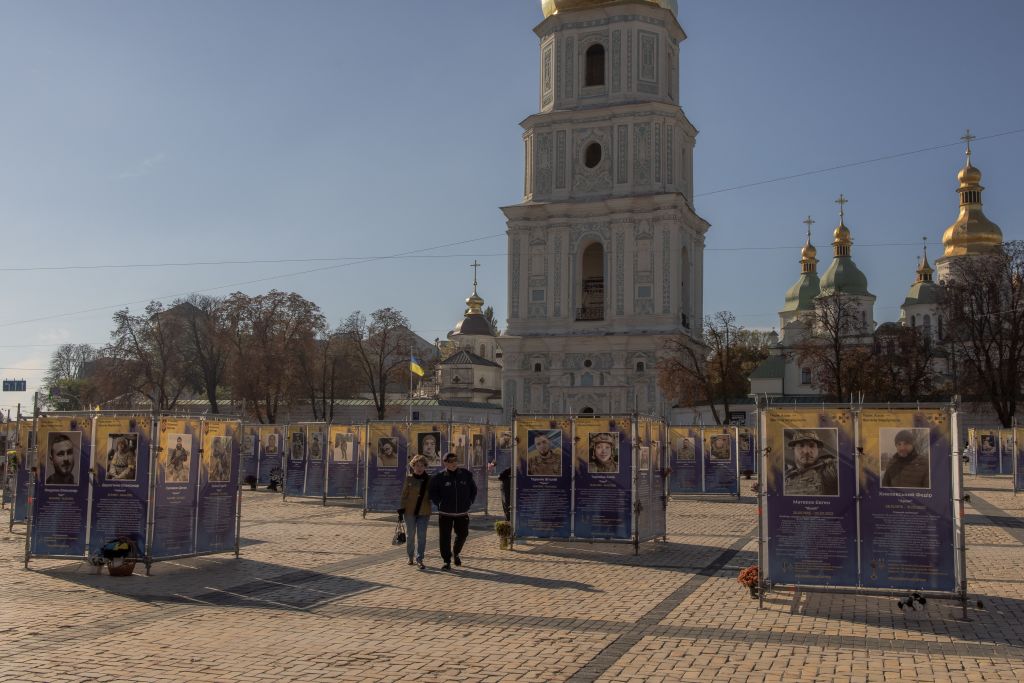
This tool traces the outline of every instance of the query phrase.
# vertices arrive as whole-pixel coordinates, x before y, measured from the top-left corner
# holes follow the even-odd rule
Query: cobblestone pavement
[[[636,558],[628,545],[526,542],[511,552],[499,550],[489,520],[476,520],[464,556],[465,566],[450,574],[440,572],[433,526],[426,573],[407,566],[404,549],[388,545],[394,524],[388,515],[362,516],[358,507],[292,500],[261,492],[244,492],[241,560],[222,555],[156,564],[151,575],[120,578],[98,575],[78,562],[33,560],[29,572],[21,568],[24,533],[0,533],[0,570],[4,588],[0,611],[0,681],[351,681],[374,680],[461,681],[886,680],[1016,680],[1024,677],[1024,493],[1015,497],[1006,478],[968,476],[968,558],[972,602],[965,622],[958,603],[932,600],[918,612],[901,612],[893,598],[790,592],[770,594],[762,611],[735,580],[738,569],[756,562],[756,510],[753,500],[675,499],[670,503],[668,543],[646,544]]]

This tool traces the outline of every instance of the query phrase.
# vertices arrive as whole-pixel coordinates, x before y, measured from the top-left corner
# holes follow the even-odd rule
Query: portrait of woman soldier
[[[390,437],[383,437],[378,440],[377,466],[383,468],[393,468],[398,466],[398,446],[397,439]]]
[[[127,481],[134,481],[136,477],[137,457],[135,444],[137,437],[133,434],[114,434],[109,437],[112,445],[108,450],[106,466],[106,478]]]
[[[893,438],[894,452],[881,460],[884,468],[881,483],[881,487],[902,488],[930,488],[930,457],[927,451],[922,452],[918,444],[927,444],[928,429],[904,429],[898,431]],[[892,430],[880,430],[879,443],[884,443],[883,436],[889,436]]]
[[[590,434],[589,465],[589,472],[594,473],[617,473],[619,469],[618,444],[614,434],[603,432]]]
[[[837,455],[820,437],[826,436],[831,440],[835,432],[831,430],[806,429],[808,430],[786,430],[787,448],[785,459],[784,496],[837,496],[839,492]]]
[[[418,454],[424,456],[427,468],[440,466],[440,432],[425,432],[418,435]]]

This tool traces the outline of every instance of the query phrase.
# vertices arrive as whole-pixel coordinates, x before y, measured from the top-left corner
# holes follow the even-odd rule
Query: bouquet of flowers
[[[759,582],[759,570],[757,565],[752,565],[740,571],[737,581],[748,588],[758,586]]]

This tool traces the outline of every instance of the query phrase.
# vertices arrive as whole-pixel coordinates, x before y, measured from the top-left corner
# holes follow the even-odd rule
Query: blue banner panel
[[[724,427],[722,428],[708,428],[704,430],[705,451],[704,456],[704,492],[720,494],[739,494],[739,483],[737,477],[737,460],[735,428]]]
[[[975,455],[976,465],[976,475],[988,475],[999,474],[1000,470],[999,439],[997,430],[980,430],[976,431]]]
[[[701,426],[678,426],[668,428],[670,453],[670,459],[668,465],[670,469],[670,480],[669,487],[670,493],[688,494],[702,492],[703,472],[702,468],[704,447]]]
[[[322,497],[325,492],[326,464],[325,460],[327,441],[327,429],[326,424],[308,424],[306,430],[307,456],[303,495],[311,497]]]
[[[106,543],[126,538],[134,542],[139,556],[145,554],[149,499],[150,470],[152,439],[152,418],[148,416],[110,417],[98,416],[95,420],[93,448],[95,456],[93,469],[95,473],[92,496],[89,541],[89,555],[96,555]]]
[[[283,494],[287,496],[302,496],[305,485],[306,463],[306,432],[303,425],[290,425],[287,429],[287,452]]]
[[[201,440],[201,422],[197,418],[160,418],[158,444],[158,455],[156,459],[156,483],[153,504],[153,532],[150,554],[155,559],[190,555],[195,552],[196,514],[198,489]]]
[[[244,425],[241,430],[240,445],[240,471],[239,473],[240,481],[247,484],[258,476],[258,465],[259,443],[258,426],[254,425]]]
[[[632,426],[630,418],[613,419],[579,418],[575,420],[576,456],[574,460],[576,469],[574,488],[575,501],[574,516],[574,534],[576,538],[597,539],[630,539],[632,532],[632,492],[633,468]]]
[[[765,416],[765,447],[769,449],[764,477],[767,497],[766,509],[768,544],[768,580],[772,583],[827,586],[857,586],[857,490],[853,415],[849,410],[793,409],[770,409]]]
[[[38,419],[37,436],[40,448],[32,523],[31,554],[42,557],[82,557],[85,553],[87,516],[89,495],[89,470],[91,466],[92,423],[90,418],[49,417]]]
[[[514,530],[517,537],[569,539],[572,532],[572,428],[569,419],[556,420],[532,418],[517,420],[515,427],[514,514]]]
[[[196,538],[196,553],[224,552],[234,548],[236,537],[236,508],[239,491],[239,453],[238,434],[241,426],[239,421],[203,421],[203,449],[201,453]]]
[[[953,591],[956,587],[955,570],[951,431],[950,412],[944,409],[918,410],[892,410],[866,409],[861,412],[860,437],[862,452],[860,463],[861,519],[861,581],[864,586],[894,589]]]
[[[285,427],[275,425],[266,425],[259,427],[258,485],[269,485],[272,477],[280,483],[284,480],[283,461],[284,463],[283,453],[287,436]]]
[[[374,512],[393,512],[398,509],[409,456],[408,425],[403,423],[370,422],[367,431],[368,435],[367,478],[364,510]]]
[[[756,433],[753,429],[745,427],[737,427],[737,449],[740,474],[744,477],[749,477],[756,473],[758,468],[758,463],[756,437]]]
[[[360,472],[358,465],[361,457],[363,427],[351,425],[331,425],[329,429],[329,447],[327,485],[327,497],[358,497],[361,489],[358,476]]]
[[[490,471],[491,476],[497,477],[503,471],[512,467],[513,451],[512,428],[504,426],[498,426],[495,430],[492,448],[491,460],[493,464]]]
[[[1013,454],[1014,450],[1013,437],[1013,430],[999,430],[1000,458],[1000,474],[1011,474],[1013,470]]]
[[[1015,427],[1014,432],[1015,459],[1014,466],[1014,492],[1024,491],[1024,429]]]
[[[18,423],[14,432],[16,434],[13,451],[16,460],[14,472],[13,491],[14,499],[11,511],[11,523],[26,522],[28,506],[28,501],[31,496],[29,485],[29,475],[31,468],[35,467],[35,460],[34,445],[31,422],[22,420]]]
[[[485,425],[472,425],[467,428],[467,443],[465,460],[463,466],[471,472],[477,485],[477,494],[469,512],[485,512],[488,504],[488,482],[486,452],[486,439],[487,435]]]

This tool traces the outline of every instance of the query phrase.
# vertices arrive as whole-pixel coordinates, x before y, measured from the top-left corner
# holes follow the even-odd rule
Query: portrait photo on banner
[[[279,452],[279,448],[280,436],[277,432],[273,432],[266,435],[265,443],[263,445],[263,455],[277,455]]]
[[[398,440],[394,437],[382,437],[378,439],[376,456],[378,468],[396,468],[398,465]]]
[[[211,453],[209,457],[208,478],[209,482],[226,482],[230,480],[230,467],[231,453],[230,449],[231,437],[227,436],[214,436],[211,442]]]
[[[498,435],[497,444],[497,448],[501,450],[507,450],[512,448],[512,433],[509,431],[501,431]]]
[[[744,453],[753,452],[753,435],[746,432],[740,432],[738,439],[738,450]]]
[[[188,483],[190,474],[190,458],[192,450],[192,434],[171,433],[167,436],[164,448],[160,454],[160,460],[163,470],[165,483]]]
[[[41,461],[45,486],[77,486],[80,480],[82,432],[78,431],[69,432],[50,432],[47,436],[47,458]]]
[[[527,435],[527,475],[531,477],[559,477],[562,473],[562,430],[528,430]]]
[[[695,460],[694,437],[677,437],[673,445],[674,457],[677,462],[691,462]]]
[[[472,448],[471,453],[470,466],[479,467],[483,465],[485,459],[484,434],[472,434]]]
[[[417,454],[422,455],[426,458],[428,467],[440,466],[440,454],[441,434],[437,431],[423,432],[417,435]]]
[[[305,441],[303,432],[297,431],[291,434],[291,440],[289,458],[290,460],[299,461],[305,459]]]
[[[341,432],[335,434],[335,438],[331,453],[331,461],[335,463],[348,462],[352,462],[354,449],[354,434]]]
[[[905,488],[930,489],[930,433],[928,428],[879,428],[881,488]]]
[[[256,427],[247,427],[242,438],[240,451],[241,455],[253,455],[255,441],[258,439]]]
[[[125,481],[135,481],[138,460],[137,455],[138,433],[120,433],[108,435],[106,449],[106,455],[103,461],[106,479]]]
[[[643,471],[647,471],[650,467],[650,447],[644,446],[640,448],[639,468]]]
[[[593,474],[610,474],[619,472],[619,454],[617,433],[608,432],[596,432],[589,434],[589,446],[588,471]]]
[[[709,436],[709,458],[713,461],[727,461],[731,459],[730,439],[728,434],[720,433],[722,434],[713,434]]]
[[[839,495],[838,459],[838,430],[834,428],[809,428],[805,429],[783,429],[784,443],[785,441],[783,490],[784,496],[824,496],[833,497]]]
[[[317,431],[312,431],[310,434],[309,451],[310,460],[319,461],[323,459],[323,436],[321,432]]]

